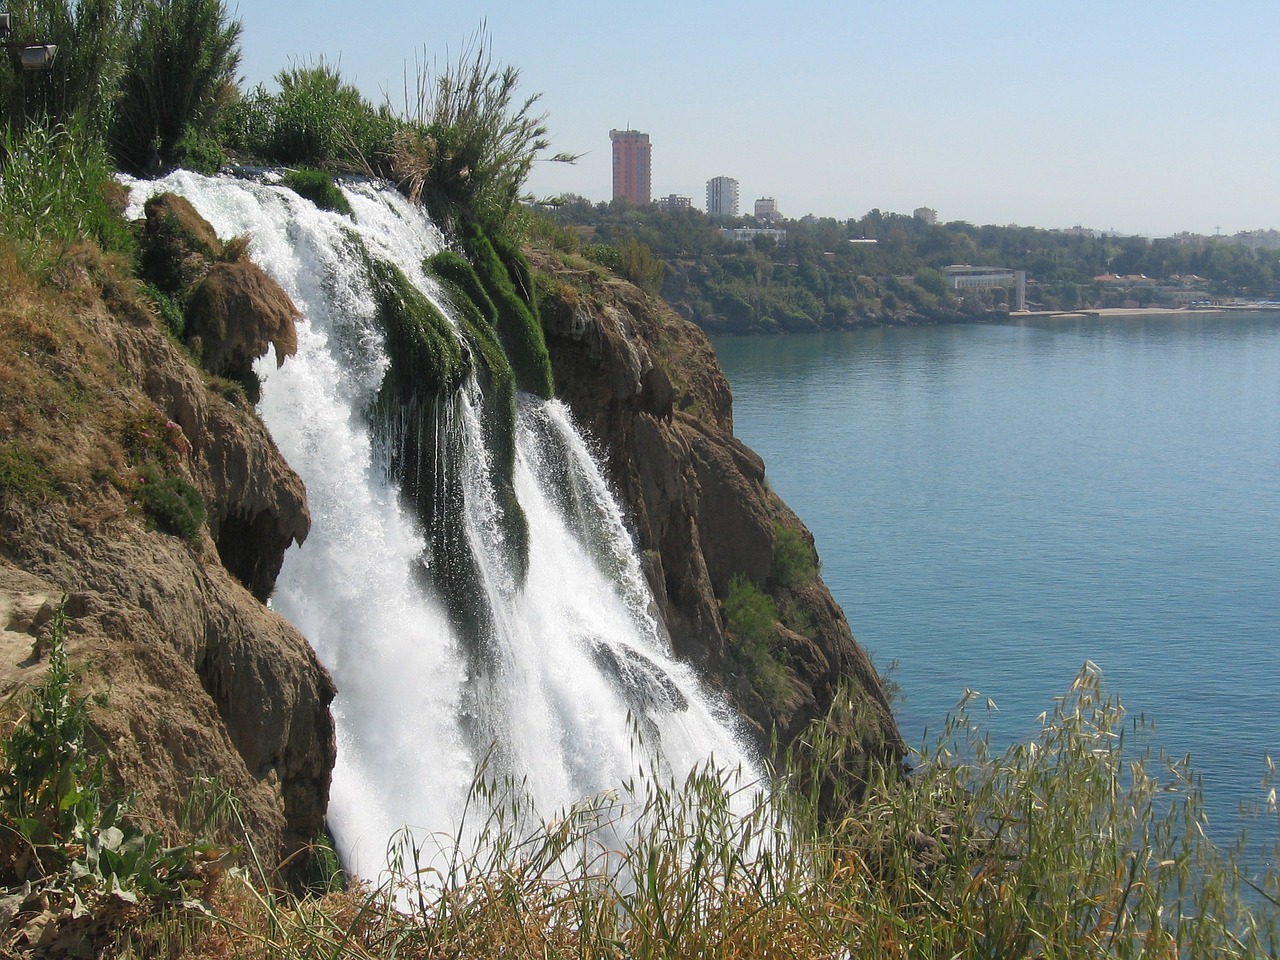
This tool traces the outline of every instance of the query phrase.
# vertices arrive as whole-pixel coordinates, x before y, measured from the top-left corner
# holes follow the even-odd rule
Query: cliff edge
[[[733,435],[731,390],[705,334],[658,299],[582,259],[533,250],[529,260],[539,275],[539,304],[559,395],[604,451],[609,479],[627,507],[651,585],[678,654],[696,664],[712,685],[721,689],[749,721],[762,748],[774,737],[788,745],[811,720],[826,715],[842,688],[850,691],[865,751],[894,761],[905,751],[878,676],[819,574],[812,536],[792,511],[768,488],[763,460]]]
[[[322,832],[335,747],[329,707],[335,688],[302,635],[264,605],[287,545],[306,536],[309,522],[302,483],[279,454],[240,386],[199,371],[159,321],[156,303],[126,269],[87,245],[64,259],[51,282],[38,282],[18,265],[11,251],[0,251],[0,487],[0,688],[6,691],[41,678],[44,629],[59,604],[65,603],[68,653],[92,710],[91,744],[122,788],[137,794],[133,813],[156,830],[179,836],[184,802],[204,777],[238,797],[246,827],[264,864],[272,864]]]

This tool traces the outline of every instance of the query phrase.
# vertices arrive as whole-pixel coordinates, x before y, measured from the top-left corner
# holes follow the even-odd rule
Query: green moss
[[[0,444],[0,505],[12,502],[39,503],[53,498],[54,485],[47,472],[32,450],[16,440]]]
[[[479,226],[471,225],[463,240],[479,279],[496,309],[498,334],[515,374],[519,389],[547,399],[555,394],[550,360],[541,326],[533,305],[533,288],[525,271],[518,273],[514,281],[511,273],[489,238]],[[518,281],[527,293],[526,297],[517,288]]]
[[[322,171],[304,168],[292,171],[283,177],[282,183],[313,203],[319,208],[351,216],[352,210],[346,197],[338,186],[331,175]]]
[[[403,401],[417,394],[451,392],[461,384],[471,369],[470,360],[447,318],[408,280],[396,265],[369,257],[367,264],[377,306],[378,317],[387,337],[387,347],[392,363],[384,384],[384,391],[390,385]]]
[[[467,262],[456,254],[443,252],[429,259],[426,266],[440,281],[457,311],[457,319],[474,358],[484,397],[483,422],[486,446],[490,454],[490,472],[502,524],[517,580],[522,583],[527,572],[529,531],[526,517],[514,491],[516,408],[516,383],[513,370],[493,328],[493,307],[475,273]]]
[[[461,293],[461,297],[455,297],[455,303],[460,304],[464,301],[469,301],[481,318],[493,329],[497,330],[497,310],[472,266],[461,256],[451,251],[441,251],[428,259],[424,265],[426,269],[439,279],[452,285],[454,293]]]

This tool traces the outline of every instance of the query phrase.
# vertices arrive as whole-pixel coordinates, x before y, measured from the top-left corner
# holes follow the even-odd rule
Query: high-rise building
[[[739,195],[738,186],[738,181],[732,178],[721,176],[707,181],[706,190],[707,202],[706,206],[708,216],[733,218],[738,216]]]
[[[611,130],[613,173],[613,199],[624,198],[636,205],[647,205],[651,198],[651,148],[648,134],[633,130]]]

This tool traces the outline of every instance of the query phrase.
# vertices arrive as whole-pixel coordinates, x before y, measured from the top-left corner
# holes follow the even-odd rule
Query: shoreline
[[[1089,308],[1067,311],[1051,310],[1029,311],[1009,311],[1009,319],[1046,318],[1130,317],[1151,315],[1156,316],[1166,315],[1175,316],[1237,312],[1280,312],[1280,304],[1269,304],[1235,304],[1206,307],[1155,307]]]

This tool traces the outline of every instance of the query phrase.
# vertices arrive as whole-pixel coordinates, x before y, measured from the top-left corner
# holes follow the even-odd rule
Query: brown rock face
[[[252,363],[274,346],[278,366],[297,351],[296,321],[301,316],[287,294],[256,265],[249,261],[214,264],[191,292],[187,318],[187,340],[198,345],[198,354],[204,367],[212,373],[241,382],[252,381]]]
[[[135,812],[170,835],[180,835],[179,812],[197,777],[213,777],[236,795],[259,854],[269,865],[321,832],[336,744],[329,709],[334,685],[302,636],[258,600],[269,593],[285,547],[306,535],[308,520],[302,484],[279,455],[256,415],[212,389],[159,328],[132,281],[88,250],[64,270],[62,292],[51,293],[0,261],[7,296],[0,300],[0,366],[8,373],[0,385],[0,447],[21,469],[20,482],[0,492],[0,685],[7,689],[42,668],[31,650],[60,598],[67,596],[68,653],[94,708],[94,731],[121,790],[139,792]],[[163,532],[138,493],[143,470],[201,493],[206,523],[185,539]]]
[[[863,739],[866,749],[893,760],[902,755],[903,745],[875,670],[855,641],[841,610],[817,574],[793,585],[780,582],[773,563],[780,538],[799,539],[812,549],[812,538],[794,514],[767,488],[763,460],[732,435],[731,392],[705,334],[654,298],[586,264],[534,253],[530,262],[547,276],[540,305],[558,391],[580,423],[603,444],[611,481],[630,511],[630,519],[677,654],[698,664],[711,683],[721,687],[754,726],[762,745],[775,729],[784,746],[811,720],[825,713],[842,681],[859,692],[873,727]],[[784,671],[768,697],[752,681],[742,639],[728,632],[722,606],[736,578],[745,578],[768,594],[779,614],[772,628],[771,651]]]

